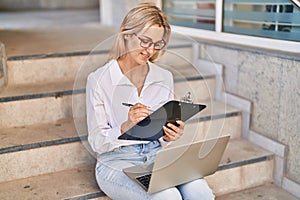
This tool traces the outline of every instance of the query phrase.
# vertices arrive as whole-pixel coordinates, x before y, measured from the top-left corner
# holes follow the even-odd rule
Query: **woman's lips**
[[[148,60],[150,58],[150,54],[141,52],[140,54],[144,60]]]

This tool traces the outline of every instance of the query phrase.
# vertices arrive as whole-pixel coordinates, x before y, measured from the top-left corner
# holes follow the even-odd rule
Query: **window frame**
[[[300,54],[300,42],[284,40],[277,39],[267,38],[256,36],[250,36],[232,33],[227,33],[222,31],[223,23],[223,0],[216,0],[216,8],[215,27],[215,31],[206,30],[194,28],[179,26],[175,25],[171,25],[173,31],[182,34],[197,38],[201,40],[213,41],[215,42],[226,43],[254,48],[276,51],[284,53]]]

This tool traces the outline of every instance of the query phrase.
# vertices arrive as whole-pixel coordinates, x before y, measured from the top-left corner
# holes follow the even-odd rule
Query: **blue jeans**
[[[110,152],[104,153],[98,156],[96,168],[96,177],[98,185],[105,194],[114,200],[169,200],[210,200],[214,199],[214,196],[206,181],[204,179],[200,179],[152,194],[147,193],[139,186],[135,183],[122,172],[122,169],[128,167],[145,163],[150,163],[154,161],[157,150],[158,151],[162,148],[159,142],[155,141],[147,144],[140,144],[120,147]]]

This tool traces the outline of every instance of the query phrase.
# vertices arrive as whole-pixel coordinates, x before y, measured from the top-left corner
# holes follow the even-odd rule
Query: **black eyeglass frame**
[[[162,50],[166,45],[166,43],[163,39],[159,41],[154,43],[151,39],[151,41],[146,41],[145,39],[141,38],[134,33],[132,34],[135,35],[140,41],[140,46],[143,48],[150,48],[153,44],[153,48],[156,50]],[[156,44],[161,44],[159,43],[163,43],[163,45],[161,47],[157,48],[156,49]],[[144,44],[147,43],[149,44],[145,46]]]

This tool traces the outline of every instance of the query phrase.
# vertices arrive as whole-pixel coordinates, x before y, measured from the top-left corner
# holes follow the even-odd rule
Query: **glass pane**
[[[208,30],[215,30],[215,0],[189,0],[191,1],[185,0],[163,0],[163,9],[167,16],[170,23],[174,25],[196,28]]]
[[[239,0],[224,0],[224,8],[223,31],[226,32],[241,34],[264,37],[280,39],[287,40],[300,41],[300,11],[296,8],[287,0],[272,0],[274,1],[266,0]]]

